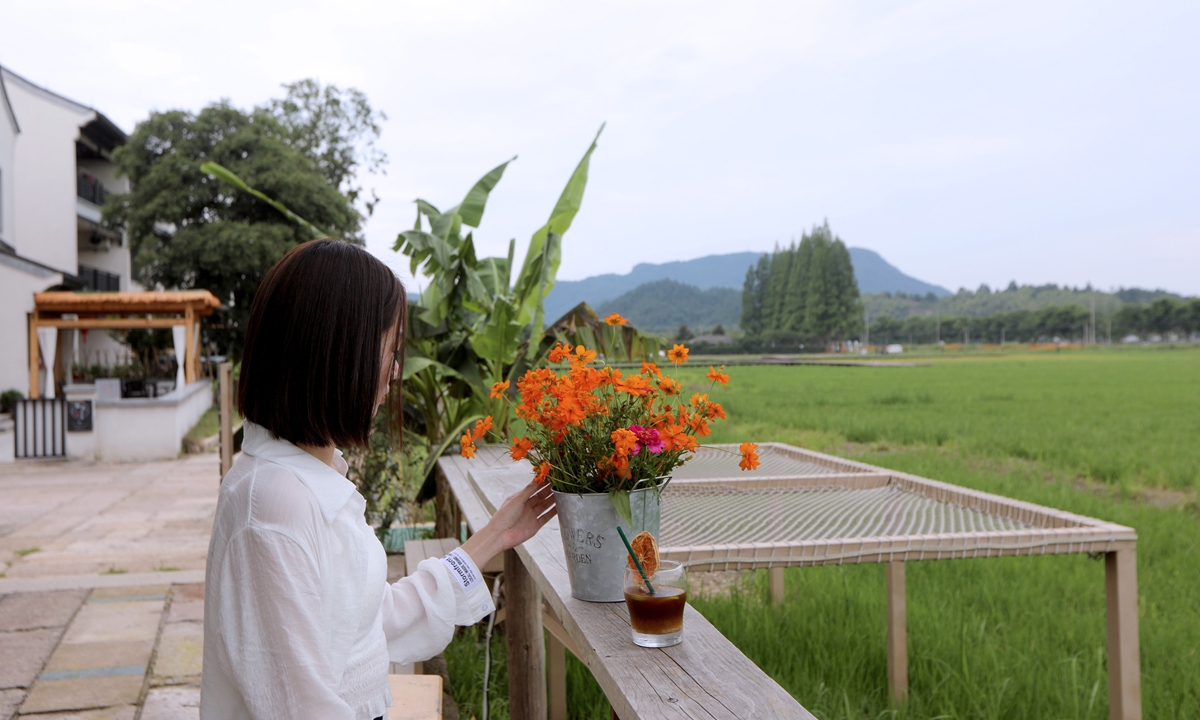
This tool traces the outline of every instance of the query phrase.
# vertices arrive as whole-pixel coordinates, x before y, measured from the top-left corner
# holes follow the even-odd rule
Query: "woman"
[[[385,551],[364,518],[365,501],[345,476],[347,466],[336,446],[366,446],[373,418],[399,375],[406,299],[402,285],[387,267],[360,247],[329,239],[308,242],[289,251],[266,275],[251,305],[238,387],[238,406],[246,420],[242,454],[222,481],[206,569],[204,650],[201,718],[304,718],[367,720],[383,716],[391,702],[387,681],[388,663],[424,660],[440,652],[451,641],[454,625],[473,625],[494,609],[479,571],[493,556],[530,538],[556,513],[549,490],[532,484],[506,501],[488,524],[445,558],[424,560],[414,575],[388,585]]]

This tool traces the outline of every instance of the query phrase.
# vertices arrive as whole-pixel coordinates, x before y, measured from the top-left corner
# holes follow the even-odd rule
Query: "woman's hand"
[[[478,568],[482,569],[496,554],[512,548],[533,537],[557,512],[550,485],[531,484],[507,498],[488,523],[462,545],[462,549],[469,555]]]

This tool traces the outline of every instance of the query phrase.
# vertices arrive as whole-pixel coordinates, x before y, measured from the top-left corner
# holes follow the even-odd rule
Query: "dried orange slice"
[[[634,537],[630,544],[647,576],[652,577],[655,573],[659,565],[659,553],[657,544],[653,536],[647,531],[643,531]],[[626,562],[630,568],[637,569],[630,557]]]

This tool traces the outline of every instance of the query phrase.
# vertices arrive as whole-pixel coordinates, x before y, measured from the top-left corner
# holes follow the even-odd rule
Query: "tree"
[[[722,324],[718,324],[712,329],[711,334],[717,336],[722,336],[726,334],[726,332]]]
[[[675,336],[675,342],[680,343],[686,342],[694,337],[694,334],[691,332],[686,324],[681,324]]]
[[[128,143],[114,152],[114,159],[134,187],[130,193],[111,196],[104,210],[107,222],[127,228],[136,279],[149,288],[176,289],[204,288],[213,292],[224,306],[205,328],[206,339],[227,355],[239,355],[252,296],[266,272],[289,249],[313,235],[269,205],[219,182],[199,168],[205,162],[218,162],[273,199],[279,200],[315,225],[351,241],[358,241],[363,215],[353,207],[353,197],[338,189],[351,186],[358,164],[379,168],[383,158],[356,160],[355,144],[376,130],[363,129],[363,123],[376,117],[367,106],[348,112],[336,87],[330,95],[310,80],[289,86],[289,98],[271,106],[243,111],[222,100],[195,113],[179,110],[156,112],[137,125]],[[318,103],[327,99],[334,107],[322,110]],[[320,101],[306,94],[315,88]]]

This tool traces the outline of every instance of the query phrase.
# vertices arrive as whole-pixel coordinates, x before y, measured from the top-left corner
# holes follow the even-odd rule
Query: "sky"
[[[154,110],[197,109],[222,97],[246,108],[282,95],[281,83],[308,77],[361,90],[388,115],[379,144],[391,158],[385,176],[363,178],[383,199],[364,230],[370,249],[408,278],[407,261],[390,250],[398,231],[412,227],[417,196],[444,208],[454,205],[487,169],[518,155],[492,196],[476,238],[480,255],[503,255],[516,237],[518,259],[602,122],[608,123],[595,153],[583,206],[564,242],[560,280],[627,272],[636,264],[775,247],[825,220],[848,245],[870,248],[911,276],[949,288],[1054,283],[1105,289],[1134,286],[1200,293],[1200,2],[785,2],[498,0],[288,2],[249,0],[104,1],[0,0],[0,65],[103,112],[128,131]]]

